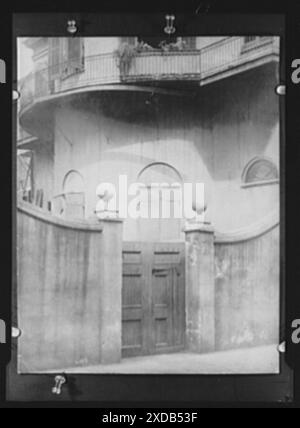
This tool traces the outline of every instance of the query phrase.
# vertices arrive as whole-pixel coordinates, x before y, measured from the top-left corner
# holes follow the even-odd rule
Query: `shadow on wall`
[[[203,160],[213,181],[227,181],[230,175],[230,179],[240,179],[243,170],[247,162],[256,156],[263,156],[270,145],[268,153],[277,162],[279,149],[279,134],[278,130],[279,120],[279,99],[275,92],[275,88],[277,84],[276,75],[276,66],[271,64],[221,81],[203,88],[203,91],[198,100],[200,107],[198,115],[201,122],[202,133],[199,137],[199,142],[195,146]]]
[[[274,144],[274,157],[277,161],[277,152],[279,113],[278,97],[275,92],[277,64],[270,64],[236,75],[201,88],[196,96],[186,97],[171,96],[131,91],[123,92],[82,95],[66,103],[73,111],[77,110],[94,121],[104,120],[101,138],[108,142],[110,150],[116,150],[146,141],[156,143],[167,140],[192,141],[206,167],[213,181],[228,181],[228,171],[230,171],[230,179],[239,179],[246,163],[255,156],[264,155],[269,145],[271,153]],[[133,153],[130,157],[130,161],[140,163],[142,157]],[[156,159],[150,157],[145,160],[145,165]]]

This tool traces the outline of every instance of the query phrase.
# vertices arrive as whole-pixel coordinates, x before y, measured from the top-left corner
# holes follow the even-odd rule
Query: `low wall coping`
[[[41,208],[33,205],[27,202],[18,200],[17,207],[18,211],[28,215],[29,216],[58,227],[89,232],[98,232],[98,233],[103,231],[103,223],[108,220],[94,221],[96,220],[73,220],[63,219],[53,215],[47,212]]]

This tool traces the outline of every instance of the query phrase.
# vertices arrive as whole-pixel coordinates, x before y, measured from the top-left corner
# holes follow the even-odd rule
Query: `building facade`
[[[199,37],[179,38],[166,42],[160,38],[30,38],[23,41],[32,51],[34,68],[31,74],[20,81],[18,190],[20,197],[40,207],[53,217],[73,221],[87,221],[94,216],[98,198],[95,192],[99,183],[108,182],[118,187],[119,175],[127,175],[128,184],[162,182],[170,186],[174,183],[204,183],[207,229],[191,227],[185,219],[137,219],[127,218],[123,221],[122,338],[123,355],[128,356],[190,348],[197,353],[274,343],[278,343],[279,317],[279,179],[280,172],[279,103],[275,88],[278,83],[279,57],[279,39],[275,37],[252,37]],[[152,275],[143,277],[146,265],[152,271]],[[155,339],[148,333],[154,328]],[[200,300],[196,309],[193,302]]]

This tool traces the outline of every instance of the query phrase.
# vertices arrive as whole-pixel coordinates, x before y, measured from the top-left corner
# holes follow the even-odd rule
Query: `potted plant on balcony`
[[[132,61],[135,56],[137,52],[135,46],[129,45],[128,43],[124,43],[120,45],[120,46],[115,52],[118,62],[118,66],[120,70],[120,72],[122,76],[126,75],[129,71],[132,63]]]

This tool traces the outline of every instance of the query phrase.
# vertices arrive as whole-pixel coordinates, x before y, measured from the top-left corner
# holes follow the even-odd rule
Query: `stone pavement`
[[[83,373],[104,373],[108,374],[112,373],[116,374],[120,373],[129,374],[263,374],[261,373],[274,374],[279,373],[279,354],[277,350],[277,344],[259,347],[217,352],[205,354],[198,354],[187,352],[183,352],[126,358],[122,359],[121,363],[117,364],[110,364],[84,367],[68,368],[63,368],[60,370],[52,370],[48,372]]]

